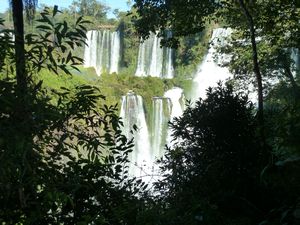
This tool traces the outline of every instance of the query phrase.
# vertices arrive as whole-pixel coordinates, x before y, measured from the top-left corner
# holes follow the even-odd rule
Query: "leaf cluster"
[[[28,79],[28,90],[22,98],[22,106],[16,92],[17,88],[14,73],[14,45],[9,31],[4,30],[0,36],[1,52],[5,59],[1,61],[0,101],[0,223],[7,224],[87,224],[91,223],[102,224],[137,224],[137,215],[143,202],[137,194],[146,189],[146,184],[128,176],[128,155],[132,150],[134,140],[128,140],[121,132],[122,123],[117,115],[117,105],[110,106],[98,103],[105,99],[98,88],[88,85],[78,85],[71,89],[65,88],[58,90],[49,91],[43,88],[42,82],[35,79]],[[47,9],[43,12],[37,28],[41,31],[38,35],[30,34],[26,36],[26,46],[27,68],[31,76],[38,74],[45,68],[60,75],[61,71],[70,74],[68,67],[74,68],[76,64],[83,60],[72,55],[74,48],[84,44],[86,21],[81,18],[77,19],[77,26],[74,31],[64,22],[55,23],[55,16],[59,12],[55,6],[53,12]],[[8,76],[3,76],[9,65]]]
[[[212,14],[219,5],[219,2],[207,0],[201,1],[186,1],[182,0],[170,1],[136,0],[133,7],[136,9],[137,15],[133,20],[138,33],[145,39],[149,36],[149,32],[158,33],[159,36],[163,37],[162,44],[173,47],[177,47],[179,43],[178,37],[185,36],[191,34],[202,32],[205,26],[205,18]],[[172,37],[164,37],[167,30],[172,30]]]

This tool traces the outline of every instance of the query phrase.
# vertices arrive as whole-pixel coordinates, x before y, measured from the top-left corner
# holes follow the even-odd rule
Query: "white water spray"
[[[226,44],[226,39],[231,35],[232,31],[230,28],[225,29],[223,28],[218,28],[214,30],[212,35],[208,52],[203,61],[198,68],[194,79],[195,87],[193,91],[193,101],[197,100],[199,97],[204,98],[206,97],[206,90],[208,87],[212,87],[216,86],[218,81],[222,80],[223,81],[233,76],[229,71],[228,68],[219,66],[230,61],[230,56],[223,54],[217,53],[217,48]]]
[[[133,151],[130,156],[130,161],[129,174],[138,177],[145,177],[146,181],[151,172],[151,168],[152,162],[150,150],[150,145],[148,129],[146,122],[143,104],[142,96],[136,95],[133,91],[129,91],[126,96],[122,96],[122,104],[121,109],[120,116],[123,120],[124,125],[123,130],[124,135],[129,139],[134,138],[134,146]],[[137,126],[137,131],[133,131],[133,125]]]
[[[184,99],[183,90],[180,88],[176,87],[172,89],[165,92],[164,97],[165,97],[169,98],[171,102],[171,106],[170,121],[172,122],[175,117],[179,117],[183,114],[184,106]],[[172,146],[172,140],[171,133],[172,133],[170,129],[168,131],[167,141],[168,145]]]
[[[174,78],[173,53],[173,49],[160,46],[161,38],[157,37],[153,32],[148,39],[140,43],[138,57],[137,67],[135,75],[138,76],[148,76],[164,78]]]
[[[86,42],[87,46],[85,47],[84,58],[84,67],[94,67],[98,75],[100,75],[104,72],[114,73],[118,73],[120,57],[120,32],[118,31],[112,32],[108,30],[96,31],[97,30],[92,30],[87,32],[87,37]]]

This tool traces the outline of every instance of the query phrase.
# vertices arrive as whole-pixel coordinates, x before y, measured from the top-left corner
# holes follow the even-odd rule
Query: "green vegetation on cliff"
[[[61,87],[71,89],[75,87],[75,86],[88,84],[98,87],[102,94],[106,96],[105,104],[110,105],[118,104],[120,106],[122,96],[126,95],[130,89],[137,94],[142,96],[143,98],[147,119],[148,121],[150,118],[150,113],[152,110],[152,97],[160,97],[164,95],[164,92],[175,86],[189,89],[190,81],[179,80],[179,78],[169,79],[162,79],[154,77],[138,77],[126,74],[102,74],[101,76],[97,76],[93,68],[89,68],[79,67],[80,72],[74,70],[72,75],[57,75],[46,70],[41,71],[36,79],[43,80],[43,86],[47,89],[52,89],[59,90]]]

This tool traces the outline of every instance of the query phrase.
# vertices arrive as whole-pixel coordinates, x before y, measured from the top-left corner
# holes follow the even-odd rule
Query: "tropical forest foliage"
[[[172,0],[135,0],[129,12],[114,11],[116,18],[108,18],[109,6],[95,0],[76,0],[66,9],[61,9],[57,6],[38,8],[35,0],[10,0],[11,8],[0,15],[0,224],[91,224],[132,225],[136,224],[167,225],[205,224],[210,225],[300,225],[300,115],[299,62],[290,59],[291,52],[299,52],[300,46],[300,1],[274,0],[246,0],[200,1]],[[188,101],[184,113],[170,124],[174,141],[172,146],[166,146],[164,156],[156,162],[160,166],[159,181],[147,185],[142,179],[129,175],[129,155],[134,146],[134,140],[122,135],[123,122],[118,115],[120,96],[133,89],[143,96],[147,111],[151,110],[151,97],[162,96],[165,91],[175,86],[183,87],[187,96],[192,86],[193,72],[206,54],[212,29],[219,26],[232,27],[232,33],[227,45],[217,50],[232,56],[227,66],[235,76],[226,83],[220,83],[214,88],[208,88],[205,99],[199,99],[195,102]],[[87,30],[101,28],[122,29],[124,37],[122,61],[122,68],[118,74],[103,74],[97,77],[93,68],[84,68],[82,58]],[[176,47],[176,76],[172,79],[134,76],[137,51],[140,38],[146,38],[155,30],[163,39],[161,45]],[[257,103],[250,101],[246,92],[251,92],[250,85],[258,95]],[[165,39],[163,34],[168,30],[172,30],[172,36]],[[132,132],[138,129],[133,125]]]

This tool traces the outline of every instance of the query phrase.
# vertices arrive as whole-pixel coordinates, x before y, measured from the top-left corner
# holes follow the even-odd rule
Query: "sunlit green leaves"
[[[35,27],[38,31],[39,35],[33,35],[29,34],[25,37],[28,42],[27,43],[28,48],[27,53],[27,57],[31,59],[30,64],[31,70],[35,70],[39,71],[43,68],[46,68],[58,74],[59,70],[65,73],[70,74],[68,67],[69,66],[72,68],[76,68],[75,66],[82,63],[82,59],[73,55],[72,51],[77,47],[84,46],[85,42],[86,34],[85,36],[86,30],[84,25],[89,22],[80,18],[78,20],[74,29],[68,26],[68,25],[65,21],[61,22],[56,22],[55,17],[60,12],[56,6],[51,13],[51,9],[47,8],[41,13],[41,18],[36,21],[40,23]]]

